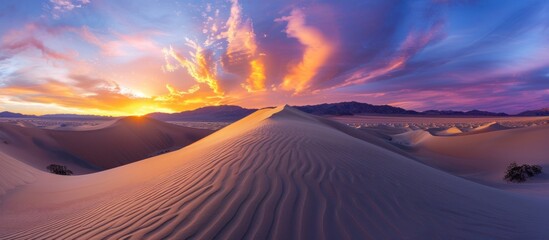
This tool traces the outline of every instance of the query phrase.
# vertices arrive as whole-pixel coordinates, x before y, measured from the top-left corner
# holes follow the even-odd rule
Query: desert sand
[[[50,164],[59,164],[66,165],[77,174],[89,173],[112,168],[126,164],[162,153],[179,149],[196,141],[211,133],[211,130],[189,128],[165,123],[152,119],[136,117],[129,117],[121,119],[105,122],[91,126],[87,124],[78,126],[69,125],[61,129],[53,127],[45,128],[34,127],[31,122],[19,121],[15,123],[0,122],[0,151],[38,169],[44,170]]]
[[[412,147],[413,154],[424,160],[429,165],[438,167],[452,173],[456,173],[462,176],[491,182],[495,184],[501,183],[502,174],[510,163],[515,162],[530,164],[537,164],[549,168],[549,150],[548,146],[549,134],[549,125],[542,125],[530,127],[510,129],[495,127],[484,126],[467,133],[450,137],[432,135],[429,131],[419,130],[412,131],[392,136],[392,141],[399,144]]]
[[[43,172],[12,155],[0,154],[0,239],[42,238],[47,239],[164,239],[213,239],[457,239],[549,239],[549,206],[547,197],[542,194],[528,192],[496,186],[496,175],[503,174],[500,168],[512,160],[546,164],[548,126],[525,127],[463,135],[454,129],[446,131],[451,136],[436,136],[425,130],[404,126],[358,129],[333,121],[310,115],[286,106],[260,110],[181,149],[107,170],[79,176],[59,176]],[[543,178],[526,184],[530,186],[546,186]],[[121,136],[133,135],[133,130],[116,133]],[[469,179],[466,175],[474,176],[490,183]],[[512,185],[502,181],[498,185]]]

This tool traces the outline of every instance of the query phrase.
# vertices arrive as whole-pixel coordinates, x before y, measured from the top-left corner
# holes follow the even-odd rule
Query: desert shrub
[[[532,169],[535,175],[536,174],[540,174],[542,171],[542,167],[538,165],[534,165],[533,164]]]
[[[54,164],[50,164],[52,165],[47,166],[47,169],[52,173],[60,175],[71,175],[74,173],[66,167],[66,166]]]
[[[504,179],[510,182],[522,182],[526,181],[527,178],[541,173],[542,171],[542,167],[538,165],[529,165],[525,164],[521,165],[520,166],[513,162],[507,168],[506,173],[504,177]]]

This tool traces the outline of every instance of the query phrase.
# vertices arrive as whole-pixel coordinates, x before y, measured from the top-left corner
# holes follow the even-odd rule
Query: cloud
[[[54,19],[58,19],[62,13],[68,12],[74,10],[74,9],[83,7],[83,6],[91,3],[91,1],[89,0],[50,0],[51,12],[51,14]]]
[[[310,87],[310,83],[317,74],[320,68],[324,65],[335,50],[335,46],[316,28],[309,26],[305,23],[305,15],[300,9],[294,9],[289,16],[284,17],[274,20],[277,21],[283,21],[287,22],[287,27],[285,31],[289,36],[297,39],[304,47],[303,55],[301,61],[295,65],[291,67],[290,71],[284,78],[280,86],[285,90],[293,90],[296,94],[304,91]]]
[[[264,54],[260,53],[255,34],[250,19],[244,20],[242,14],[242,9],[237,0],[231,0],[230,15],[222,28],[218,28],[218,21],[212,17],[219,17],[219,12],[215,11],[215,16],[208,16],[205,24],[203,33],[208,36],[206,41],[202,44],[197,41],[187,39],[184,47],[190,50],[187,54],[182,54],[176,51],[172,46],[162,49],[165,56],[166,63],[164,67],[165,71],[175,71],[180,67],[184,68],[191,77],[199,84],[205,84],[218,96],[223,96],[227,92],[221,87],[221,82],[225,80],[229,81],[235,78],[241,78],[246,80],[240,84],[248,93],[266,90],[265,82],[266,78],[263,58]],[[211,14],[212,10],[210,5],[204,14]],[[171,61],[175,59],[175,64]],[[209,24],[213,26],[206,26]]]
[[[352,85],[362,84],[368,81],[387,75],[394,71],[404,68],[409,60],[431,43],[440,40],[444,35],[442,34],[444,25],[444,22],[436,22],[425,31],[421,32],[417,31],[410,31],[400,45],[398,49],[395,50],[391,57],[386,57],[386,64],[358,70],[344,77],[343,82],[328,88],[330,90],[344,87]]]
[[[168,62],[167,63],[165,69],[169,71],[173,71],[178,68],[168,60],[171,58],[176,60],[178,64],[187,70],[188,74],[192,76],[196,82],[207,84],[214,93],[219,95],[223,95],[223,91],[220,86],[216,76],[217,64],[212,59],[213,57],[211,52],[203,49],[197,44],[191,40],[187,40],[187,46],[193,50],[190,54],[191,58],[186,58],[176,52],[172,47],[163,49],[165,55]]]
[[[157,54],[162,50],[151,37],[161,34],[156,32],[142,32],[130,34],[123,34],[112,32],[107,39],[107,37],[101,37],[97,35],[87,26],[83,26],[79,29],[72,29],[70,30],[76,33],[85,41],[101,49],[101,54],[108,57],[117,57],[140,54]]]
[[[257,59],[256,59],[249,62],[250,68],[250,73],[247,79],[246,80],[246,84],[242,84],[243,87],[249,92],[262,91],[266,90],[265,82],[266,78],[265,73],[265,68],[264,63],[263,63],[261,58]]]
[[[68,61],[72,60],[77,57],[77,53],[73,51],[65,52],[58,51],[53,49],[49,47],[43,42],[43,38],[40,38],[40,30],[38,25],[34,24],[27,24],[21,29],[15,29],[8,32],[2,37],[0,47],[2,51],[1,56],[5,58],[13,56],[23,52],[29,49],[36,49],[41,52],[42,56],[47,59],[56,60],[63,60]]]
[[[225,54],[226,54],[228,60],[225,64],[226,68],[231,68],[231,65],[247,64],[249,69],[249,73],[245,83],[241,84],[248,92],[261,91],[265,90],[265,68],[261,54],[259,52],[251,22],[249,19],[243,22],[242,17],[241,8],[238,3],[238,0],[231,0],[230,16],[226,24],[227,30],[224,34],[227,40],[228,46]]]
[[[102,46],[104,42],[99,39],[94,33],[90,31],[89,27],[83,25],[79,32],[81,38],[90,43],[97,46]]]

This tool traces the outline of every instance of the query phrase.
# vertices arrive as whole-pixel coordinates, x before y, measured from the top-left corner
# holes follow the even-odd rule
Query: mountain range
[[[256,111],[258,109],[251,109],[243,108],[239,106],[229,105],[224,105],[220,106],[211,106],[195,109],[197,110],[186,111],[178,113],[159,113],[161,112],[147,114],[146,116],[152,118],[165,121],[192,121],[215,122],[232,122],[240,119]]]
[[[517,115],[522,116],[549,116],[549,108],[542,108],[544,109],[535,110],[531,110],[522,112]]]
[[[421,112],[405,109],[388,105],[375,105],[353,101],[351,102],[327,103],[314,105],[292,106],[306,113],[322,116],[369,115],[403,115],[426,116],[549,116],[549,108],[545,108],[537,110],[528,110],[515,115],[511,115],[504,113],[499,113],[477,110],[466,111],[440,110],[429,110]],[[145,116],[152,118],[165,121],[227,122],[232,122],[240,119],[248,115],[257,110],[245,108],[233,105],[223,105],[219,106],[209,106],[200,108],[193,110],[176,113],[165,113],[157,112],[148,114]],[[31,118],[85,120],[106,120],[115,118],[108,116],[83,115],[73,114],[51,114],[39,116],[33,115],[27,115],[5,111],[0,113],[0,117],[9,118]]]

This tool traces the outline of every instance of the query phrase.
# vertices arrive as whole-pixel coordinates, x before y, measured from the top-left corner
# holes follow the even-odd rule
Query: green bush
[[[70,170],[66,168],[68,167],[62,165],[52,164],[48,166],[47,165],[47,169],[52,173],[60,175],[71,175],[74,173]]]
[[[506,173],[504,177],[504,179],[510,182],[522,182],[526,181],[527,178],[541,173],[542,171],[542,167],[538,165],[530,165],[524,164],[520,166],[513,162],[507,168]]]

